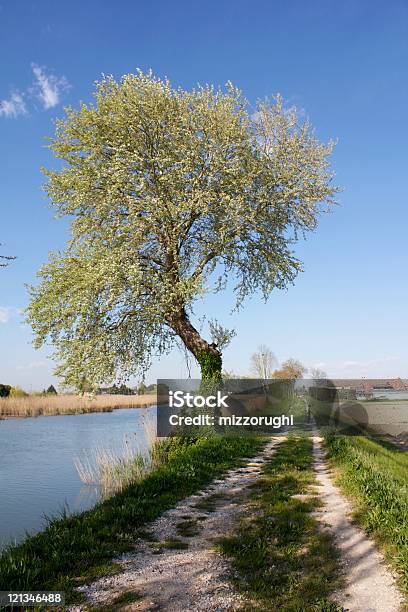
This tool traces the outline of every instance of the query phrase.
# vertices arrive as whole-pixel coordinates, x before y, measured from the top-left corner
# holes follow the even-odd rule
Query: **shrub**
[[[8,397],[10,394],[11,387],[10,385],[0,384],[0,397]]]
[[[29,395],[23,389],[18,386],[14,386],[16,387],[11,387],[9,394],[9,397],[26,397]]]

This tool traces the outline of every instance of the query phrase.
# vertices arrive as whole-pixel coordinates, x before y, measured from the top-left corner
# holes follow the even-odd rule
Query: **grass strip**
[[[199,533],[198,525],[196,519],[187,519],[177,523],[176,527],[179,534],[183,537],[193,537]]]
[[[119,612],[124,609],[127,609],[130,605],[139,601],[142,597],[138,592],[130,591],[126,591],[113,600],[109,605],[95,606],[92,607],[93,612]],[[32,610],[27,609],[27,612],[32,612]]]
[[[321,532],[313,513],[319,502],[309,489],[314,482],[312,451],[312,441],[304,437],[291,437],[280,445],[270,461],[264,466],[262,476],[254,485],[248,512],[233,535],[220,541],[221,550],[231,559],[234,570],[233,580],[238,591],[245,595],[250,604],[247,610],[330,611],[342,610],[329,598],[340,583],[337,551],[329,534]]]
[[[378,543],[387,560],[397,571],[400,577],[400,585],[408,602],[408,453],[390,443],[363,437],[343,437],[328,435],[326,439],[331,464],[335,467],[338,475],[337,482],[344,494],[352,499],[354,506],[353,519]]]
[[[151,549],[154,554],[160,554],[168,550],[181,550],[188,549],[189,545],[188,542],[183,541],[178,538],[170,537],[161,542],[157,542],[153,543]]]
[[[74,516],[67,516],[51,521],[45,530],[6,550],[0,556],[0,590],[28,591],[33,590],[57,590],[65,592],[67,602],[80,601],[81,595],[73,589],[79,585],[118,569],[111,560],[117,554],[131,549],[139,529],[181,499],[195,492],[228,469],[240,463],[240,458],[256,454],[263,442],[257,437],[214,438],[200,439],[189,445],[177,440],[169,447],[167,462],[140,481],[90,510]]]

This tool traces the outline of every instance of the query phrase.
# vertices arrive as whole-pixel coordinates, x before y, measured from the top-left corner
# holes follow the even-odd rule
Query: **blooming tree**
[[[54,253],[39,273],[40,283],[31,289],[32,299],[27,313],[39,346],[48,340],[54,345],[58,372],[68,384],[80,385],[85,380],[99,383],[141,374],[149,367],[152,357],[170,350],[175,340],[179,338],[200,364],[203,379],[217,379],[221,376],[222,358],[220,347],[204,338],[191,321],[194,300],[210,291],[220,291],[231,281],[239,307],[247,296],[259,291],[266,299],[274,288],[282,289],[292,282],[302,267],[293,252],[293,243],[306,231],[315,229],[319,212],[332,204],[335,191],[328,159],[334,143],[319,143],[307,121],[299,122],[295,109],[286,110],[280,97],[259,103],[255,112],[231,83],[223,91],[204,85],[190,91],[173,88],[169,81],[140,72],[124,76],[119,83],[109,76],[96,85],[95,103],[66,109],[66,117],[58,121],[50,148],[63,165],[55,170],[46,170],[46,191],[58,214],[71,220],[71,237],[64,253]]]

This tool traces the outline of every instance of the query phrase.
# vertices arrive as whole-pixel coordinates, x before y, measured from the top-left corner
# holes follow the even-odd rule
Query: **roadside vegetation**
[[[156,395],[98,395],[94,396],[78,395],[53,395],[49,395],[10,397],[0,397],[0,417],[26,417],[77,414],[96,412],[108,412],[122,408],[140,408],[155,404],[157,400]]]
[[[336,468],[338,476],[337,481],[343,492],[353,500],[355,507],[354,518],[379,545],[389,562],[397,571],[400,577],[400,584],[408,600],[408,485],[407,481],[408,469],[408,454],[390,443],[383,441],[360,437],[343,437],[328,435],[326,440],[332,465]]]
[[[119,568],[112,560],[117,554],[131,549],[140,529],[148,522],[154,519],[181,499],[193,493],[230,468],[241,463],[241,458],[255,454],[263,443],[259,437],[214,437],[194,440],[182,439],[170,439],[157,446],[157,469],[138,482],[86,512],[73,516],[66,516],[51,521],[44,531],[25,540],[22,544],[5,550],[0,556],[0,590],[60,590],[65,592],[68,602],[78,601],[83,597],[76,591],[75,587],[107,574],[116,572]]]
[[[158,468],[163,461],[163,448],[166,448],[165,443],[156,437],[156,422],[148,411],[141,411],[141,426],[137,436],[125,436],[122,450],[118,452],[104,447],[96,447],[89,453],[74,458],[74,463],[78,474],[82,482],[87,485],[98,485],[103,499],[107,499],[110,496],[123,490],[130,485],[140,481],[149,473]]]
[[[310,487],[314,484],[312,449],[312,441],[305,437],[291,437],[280,445],[270,461],[265,465],[261,478],[255,483],[248,510],[238,529],[233,535],[222,540],[220,544],[221,550],[230,558],[235,572],[234,577],[235,586],[251,603],[250,610],[291,610],[337,611],[342,609],[330,598],[334,591],[340,584],[338,561],[336,549],[329,535],[320,531],[313,512],[320,503]]]

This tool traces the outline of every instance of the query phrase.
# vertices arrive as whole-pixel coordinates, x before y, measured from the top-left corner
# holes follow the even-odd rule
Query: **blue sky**
[[[322,366],[330,376],[408,376],[407,277],[407,207],[408,7],[406,0],[385,2],[360,0],[262,1],[153,2],[73,0],[69,3],[22,0],[0,0],[0,145],[1,167],[0,198],[0,252],[19,257],[8,269],[0,272],[0,381],[39,390],[54,381],[47,350],[34,351],[29,328],[22,323],[21,311],[28,303],[24,284],[35,282],[35,273],[51,249],[63,248],[67,235],[67,223],[55,220],[43,194],[40,167],[54,164],[44,139],[53,134],[53,120],[63,115],[63,106],[91,100],[94,81],[104,73],[118,77],[139,67],[170,78],[175,85],[191,88],[196,82],[222,84],[231,79],[251,101],[278,92],[309,116],[321,139],[338,138],[333,160],[338,182],[344,189],[338,198],[340,206],[323,218],[317,232],[295,250],[304,263],[305,271],[287,292],[275,292],[266,304],[254,297],[238,315],[230,316],[231,293],[212,296],[196,309],[197,316],[217,317],[224,325],[236,327],[237,336],[225,354],[225,368],[243,374],[248,371],[250,355],[260,343],[268,344],[281,361],[292,355],[309,366]],[[183,356],[175,352],[154,365],[147,378],[187,375]]]

